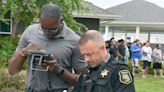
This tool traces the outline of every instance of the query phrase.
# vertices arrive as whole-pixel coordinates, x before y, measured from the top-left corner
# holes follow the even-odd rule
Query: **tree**
[[[39,12],[42,6],[47,3],[53,3],[57,4],[61,8],[62,14],[62,15],[64,19],[71,28],[77,32],[80,32],[80,28],[78,23],[76,23],[76,22],[73,18],[72,12],[75,11],[83,10],[86,8],[84,7],[83,6],[84,0],[6,0],[7,1],[4,3],[0,2],[0,19],[2,20],[7,12],[10,12],[12,17],[13,25],[11,37],[14,39],[16,37],[17,31],[16,33],[17,26],[20,21],[24,21],[22,22],[27,26],[36,19],[38,19]],[[5,1],[5,0],[0,0],[1,1]]]

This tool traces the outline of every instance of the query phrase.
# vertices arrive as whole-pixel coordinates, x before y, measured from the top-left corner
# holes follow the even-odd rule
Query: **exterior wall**
[[[160,43],[164,44],[164,32],[152,32],[150,36],[150,42],[153,43],[159,43],[160,45]]]
[[[76,18],[78,17],[74,18],[76,21],[84,25],[90,30],[92,29],[99,30],[99,24],[100,26],[99,21],[99,19],[89,18]]]
[[[146,41],[150,41],[150,43],[155,44],[159,44],[157,43],[162,44],[164,44],[164,40],[163,42],[164,36],[164,30],[163,32],[161,31],[154,30],[154,32],[152,29],[149,36],[149,31],[141,30],[140,29],[139,39],[140,39],[142,43]],[[109,37],[110,40],[111,37],[115,37],[117,39],[123,39],[130,38],[128,40],[130,41],[128,42],[133,42],[135,39],[135,34],[136,34],[135,30],[130,30],[132,31],[128,30],[129,31],[124,30],[110,29],[109,27],[109,35],[108,33]],[[101,29],[103,29],[102,27]],[[150,35],[150,39],[149,37]]]

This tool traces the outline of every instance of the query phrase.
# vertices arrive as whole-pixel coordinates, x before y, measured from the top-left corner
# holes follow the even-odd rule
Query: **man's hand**
[[[21,50],[20,52],[22,56],[26,56],[29,50],[40,50],[41,49],[37,44],[33,43],[29,43],[29,45]]]
[[[44,67],[50,67],[47,69],[51,72],[55,72],[58,73],[59,72],[59,68],[60,66],[58,62],[54,59],[49,61],[44,61],[46,62],[41,65]]]

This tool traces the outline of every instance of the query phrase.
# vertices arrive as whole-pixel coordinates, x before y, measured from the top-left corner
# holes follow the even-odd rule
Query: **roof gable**
[[[106,9],[107,10],[110,12],[113,12],[111,13],[119,15],[123,16],[119,19],[115,21],[130,22],[164,22],[164,9],[154,4],[144,0],[133,0],[131,1],[130,1],[126,3],[124,3],[120,5]]]
[[[106,10],[99,7],[91,3],[92,2],[85,1],[83,5],[86,7],[87,7],[88,10],[84,11],[86,10],[82,11],[75,11],[73,12],[74,16],[75,17],[90,18],[97,18],[103,20],[101,21],[108,20],[114,20],[119,18],[121,17],[117,15],[113,15]]]

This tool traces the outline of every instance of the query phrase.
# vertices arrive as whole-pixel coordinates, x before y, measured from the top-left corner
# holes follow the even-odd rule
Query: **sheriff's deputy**
[[[111,61],[114,59],[111,59],[109,54],[108,54],[106,49],[105,42],[102,35],[98,31],[94,30],[91,30],[89,31],[81,37],[80,42],[80,50],[86,61],[88,65],[88,67],[81,75],[78,81],[78,82],[73,90],[73,92],[135,92],[134,82],[133,79],[132,75],[128,69],[127,65],[123,63],[116,61]]]

